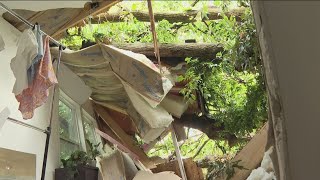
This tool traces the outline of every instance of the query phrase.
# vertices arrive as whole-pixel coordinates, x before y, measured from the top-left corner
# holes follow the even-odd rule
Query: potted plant
[[[92,143],[87,139],[86,138],[87,148],[88,150],[87,155],[89,159],[89,164],[93,166],[97,165],[96,164],[96,157],[100,155],[100,153],[98,149],[98,148],[100,145],[100,143],[96,144],[96,145]]]
[[[100,144],[94,145],[89,141],[87,139],[88,147],[89,145],[88,152],[89,153],[82,151],[78,150],[73,152],[71,155],[64,159],[61,159],[62,164],[64,168],[59,168],[55,170],[55,180],[98,180],[98,169],[95,165],[95,159],[99,154],[99,150],[98,152],[97,148]]]

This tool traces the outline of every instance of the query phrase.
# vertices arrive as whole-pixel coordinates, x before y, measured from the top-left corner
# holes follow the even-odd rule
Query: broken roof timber
[[[125,146],[129,149],[139,157],[141,162],[147,167],[154,167],[154,165],[153,163],[143,151],[143,150],[138,147],[133,139],[122,130],[121,128],[109,114],[101,105],[94,104],[94,108],[96,112],[112,130],[119,138]]]
[[[121,1],[119,0],[115,0],[111,1],[107,0],[106,1],[96,2],[100,4],[97,5],[99,6],[94,9],[92,9],[93,7],[91,6],[92,4],[89,5],[84,7],[80,13],[73,19],[72,19],[63,26],[52,35],[54,37],[52,38],[56,38],[60,36],[59,35],[69,28],[74,26],[81,22],[82,21],[90,15],[93,16],[98,14],[102,12],[102,11],[106,11],[106,10],[114,5],[119,2]]]
[[[38,22],[44,32],[56,39],[61,38],[63,33],[69,28],[74,27],[85,19],[89,16],[94,16],[104,11],[121,1],[117,0],[105,0],[100,2],[88,3],[82,8],[66,8],[50,9],[42,11],[33,11],[22,9],[15,9],[14,11],[25,18],[29,21],[34,24],[34,23]],[[8,13],[3,13],[3,17],[14,26],[22,32],[27,27],[18,20],[12,16]]]

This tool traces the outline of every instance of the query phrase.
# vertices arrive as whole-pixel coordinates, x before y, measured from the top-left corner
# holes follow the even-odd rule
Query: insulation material
[[[130,52],[132,51],[123,50],[112,46],[106,45],[101,45],[103,55],[108,62],[110,62],[112,69],[121,79],[127,83],[141,95],[145,98],[147,98],[147,102],[153,107],[156,107],[162,100],[172,87],[173,83],[167,78],[163,76],[161,76],[160,71],[147,57],[141,54]]]
[[[93,67],[97,66],[101,64],[106,64],[107,62],[104,58],[103,56],[99,45],[94,45],[87,48],[79,50],[80,51],[75,51],[67,49],[62,52],[62,57],[61,55],[62,62],[63,60],[66,65],[70,65],[78,67]],[[58,48],[52,48],[51,53],[52,51],[52,55],[57,56],[58,54]]]
[[[247,179],[248,180],[276,180],[276,178],[274,174],[274,172],[272,172],[268,173],[264,168],[260,167],[252,171],[250,175]]]
[[[133,180],[181,180],[181,178],[176,175],[172,172],[163,172],[155,174],[145,171],[139,171]]]
[[[128,95],[133,107],[134,107],[138,114],[139,115],[134,115],[135,122],[138,129],[141,135],[141,136],[147,143],[155,139],[160,136],[163,131],[170,125],[173,120],[172,116],[164,109],[160,106],[158,106],[154,108],[149,105],[136,91],[127,84],[123,82],[124,87]],[[136,123],[138,118],[140,122]],[[127,112],[131,115],[133,113]]]
[[[0,51],[4,50],[5,46],[4,40],[3,39],[0,33]]]
[[[261,163],[261,167],[258,168],[252,171],[250,175],[247,179],[248,180],[276,180],[275,173],[274,175],[274,170],[272,162],[270,155],[273,151],[273,146],[271,146],[268,151],[265,152],[263,159]]]
[[[67,67],[62,63],[60,63],[58,76],[59,82],[59,86],[63,91],[65,93],[72,99],[76,102],[81,105],[85,103],[89,98],[92,92],[90,87],[89,87],[84,83],[82,79],[81,79]],[[55,64],[56,66],[56,61]]]
[[[274,146],[270,147],[268,151],[265,152],[263,159],[261,163],[261,167],[265,169],[268,172],[270,172],[274,170],[273,164],[272,161],[271,156],[270,156],[273,151],[273,147]]]
[[[163,108],[160,106],[155,107],[157,108],[152,108],[135,90],[125,83],[123,83],[125,89],[128,95],[131,102],[137,111],[149,124],[152,128],[167,127],[170,125],[173,120],[172,116]]]
[[[104,157],[99,161],[100,165],[100,169],[103,179],[103,180],[107,180],[118,179],[125,180],[126,178],[125,173],[125,169],[123,159],[120,152],[118,151],[114,151],[113,153],[106,157]]]
[[[164,100],[160,103],[162,107],[175,117],[180,118],[183,113],[188,109],[188,104],[184,97],[170,94],[169,94],[163,99]]]
[[[127,105],[128,98],[121,82],[116,76],[112,70],[109,64],[104,58],[101,51],[99,45],[95,45],[78,51],[67,50],[63,50],[61,59],[64,64],[84,81],[86,85],[90,87],[92,91],[91,97],[95,102],[100,104],[111,109],[122,112],[125,112]],[[58,48],[52,48],[52,53],[56,58],[58,54]]]
[[[130,158],[128,154],[122,152],[122,156],[124,163],[126,178],[128,180],[132,180],[138,172],[138,170],[136,166],[135,165],[134,161]]]
[[[121,179],[124,180],[132,180],[138,172],[138,170],[133,161],[127,154],[122,152],[118,150],[115,150],[109,155],[100,159],[99,164],[100,169],[103,180]]]

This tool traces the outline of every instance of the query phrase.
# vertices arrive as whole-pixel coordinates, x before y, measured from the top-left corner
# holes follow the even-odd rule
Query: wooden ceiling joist
[[[106,10],[114,5],[119,2],[121,1],[117,0],[104,0],[106,1],[97,2],[95,3],[99,3],[97,7],[95,9],[91,9],[91,5],[85,6],[81,12],[79,14],[69,21],[52,35],[53,38],[56,38],[67,29],[74,26],[78,24],[90,15],[93,16],[94,16],[102,12],[102,11],[106,11]]]
[[[41,27],[41,29],[49,35],[56,39],[61,38],[63,34],[67,29],[75,26],[80,23],[86,18],[91,15],[91,16],[95,16],[100,13],[106,11],[115,4],[119,2],[119,0],[103,0],[103,1],[91,3],[87,3],[83,8],[70,8],[50,9],[43,11],[38,11],[38,12],[26,10],[18,9],[13,10],[26,19],[30,22],[34,24],[34,23],[38,22]],[[18,29],[22,31],[28,27],[15,18],[9,13],[7,12],[3,14],[4,19],[5,19]]]

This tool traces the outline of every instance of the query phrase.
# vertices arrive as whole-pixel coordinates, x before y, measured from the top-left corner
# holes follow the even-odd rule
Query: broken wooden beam
[[[264,155],[265,149],[267,143],[268,131],[268,124],[266,123],[256,134],[242,150],[233,158],[232,162],[236,162],[239,161],[238,165],[246,169],[244,169],[234,168],[235,172],[233,176],[229,179],[232,180],[241,180],[246,179],[250,175],[251,171],[258,167],[262,160]],[[219,180],[222,180],[227,178],[227,174],[224,174],[220,177],[215,179]]]
[[[119,0],[115,0],[111,1],[102,1],[95,3],[97,4],[92,3],[88,3],[82,10],[79,14],[78,14],[72,19],[71,19],[61,27],[54,33],[52,35],[53,38],[57,38],[57,39],[62,37],[61,34],[67,30],[67,29],[75,26],[80,23],[82,23],[83,20],[89,16],[89,15],[94,16],[102,12],[107,10],[114,5],[119,2],[121,1]]]
[[[179,22],[186,23],[191,23],[196,21],[197,14],[198,15],[203,10],[188,10],[190,11],[182,12],[162,12],[154,13],[155,21],[158,22],[162,20],[166,20],[171,23],[175,23]],[[102,13],[94,17],[91,21],[91,23],[95,24],[100,23],[105,21],[114,22],[123,22],[125,17],[123,12],[117,12],[113,13]],[[222,19],[223,17],[223,11],[219,8],[213,7],[209,7],[207,13],[207,19],[203,19],[206,20],[215,20]],[[150,20],[148,12],[144,11],[131,11],[130,13],[139,21],[145,22],[149,22]],[[245,8],[243,7],[239,7],[241,8],[236,8],[224,13],[229,17],[232,16],[232,15],[236,17],[237,21],[241,19],[241,15],[245,13]]]
[[[197,164],[191,159],[193,158],[188,158],[183,160],[185,169],[186,171],[187,179],[190,180],[204,180],[204,176],[201,168],[197,166]],[[177,160],[173,160],[175,161],[165,162],[167,163],[158,164],[156,168],[151,169],[151,170],[153,173],[157,173],[165,171],[172,171],[180,177],[181,177],[181,173],[180,173],[178,164]]]
[[[96,112],[112,130],[118,137],[125,146],[139,157],[139,160],[147,167],[154,167],[154,165],[153,163],[143,151],[142,149],[137,146],[135,141],[121,129],[121,128],[109,114],[101,105],[95,104],[94,103],[94,108]]]

